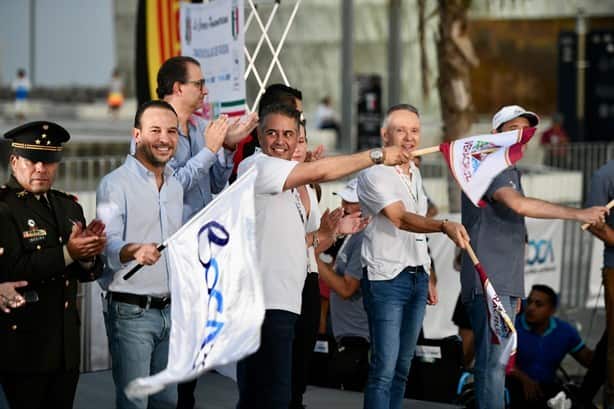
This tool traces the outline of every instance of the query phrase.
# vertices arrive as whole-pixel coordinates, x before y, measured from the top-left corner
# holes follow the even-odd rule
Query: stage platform
[[[74,409],[109,409],[114,407],[114,388],[110,370],[83,374],[80,378],[75,401]],[[236,384],[230,379],[216,373],[209,373],[199,379],[196,391],[196,409],[235,409],[238,394]],[[308,409],[362,409],[363,397],[361,393],[309,386],[306,393],[304,401]],[[403,407],[414,409],[451,409],[460,408],[460,406],[411,400],[406,400]]]

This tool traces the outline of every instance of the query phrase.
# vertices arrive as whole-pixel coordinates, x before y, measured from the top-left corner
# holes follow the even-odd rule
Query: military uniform
[[[22,294],[34,294],[39,299],[0,317],[0,369],[6,394],[12,408],[27,407],[71,407],[78,379],[80,356],[80,322],[76,301],[79,281],[92,281],[102,274],[102,264],[100,256],[89,262],[72,261],[65,256],[64,244],[68,243],[74,221],[86,226],[83,211],[75,197],[56,190],[49,190],[45,194],[36,195],[23,189],[15,178],[11,177],[9,183],[0,187],[0,245],[5,249],[0,259],[0,281],[28,280],[28,287],[21,289]]]

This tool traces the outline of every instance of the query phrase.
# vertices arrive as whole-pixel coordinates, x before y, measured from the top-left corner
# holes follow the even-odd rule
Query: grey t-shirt
[[[610,160],[593,174],[591,184],[590,192],[586,204],[587,207],[594,206],[604,206],[614,198],[614,160]],[[614,267],[614,247],[605,246],[604,251],[604,256],[603,267]],[[614,212],[611,212],[607,218],[607,224],[612,227],[614,227]]]
[[[466,228],[471,238],[471,244],[495,289],[500,296],[507,296],[524,297],[524,280],[525,246],[527,235],[524,217],[518,214],[503,204],[495,201],[493,197],[496,191],[505,187],[510,187],[523,194],[520,178],[520,173],[515,166],[502,171],[493,181],[482,198],[486,203],[486,207],[480,208],[476,207],[463,192],[462,197],[462,222]],[[461,294],[464,301],[470,300],[473,294],[479,294],[483,292],[479,277],[468,255],[463,251],[461,275]]]
[[[334,336],[338,340],[343,337],[348,336],[362,337],[368,341],[369,337],[368,322],[366,312],[364,308],[360,286],[357,290],[349,299],[345,300],[332,290],[330,293],[331,315],[332,327]],[[363,274],[361,264],[361,249],[363,237],[363,231],[348,238],[341,249],[337,257],[335,265],[335,270],[338,275],[347,275],[357,280],[361,280]]]

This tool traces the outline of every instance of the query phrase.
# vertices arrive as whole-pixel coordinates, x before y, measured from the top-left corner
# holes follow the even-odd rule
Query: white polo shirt
[[[306,275],[307,265],[307,255],[305,241],[305,223],[298,208],[299,203],[291,190],[283,191],[284,182],[298,162],[278,159],[259,152],[240,163],[238,170],[239,176],[252,166],[256,166],[258,171],[255,188],[256,193],[255,202],[256,219],[257,257],[258,266],[263,275],[262,279],[263,283],[265,308],[269,310],[278,309],[300,314],[301,304],[301,295]]]
[[[425,216],[427,211],[427,199],[422,186],[422,180],[419,170],[411,162],[410,169],[412,177],[401,175],[397,168],[381,165],[374,166],[361,172],[358,177],[357,192],[363,214],[373,218],[366,228],[361,249],[361,259],[363,267],[367,268],[369,280],[385,280],[394,279],[406,266],[423,266],[428,274],[430,267],[430,261],[425,234],[408,232],[397,228],[381,211],[391,204],[401,201],[406,211]]]

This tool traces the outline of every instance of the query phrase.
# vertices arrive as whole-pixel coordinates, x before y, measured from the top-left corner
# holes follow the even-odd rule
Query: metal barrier
[[[580,171],[583,175],[584,183],[583,199],[585,199],[590,187],[590,180],[594,171],[610,160],[614,158],[614,143],[606,142],[597,142],[593,143],[573,143],[561,146],[547,146],[539,147],[543,152],[543,163],[532,163],[536,165],[543,165],[547,167],[568,170]]]
[[[70,192],[85,191],[95,191],[102,177],[121,165],[124,161],[126,156],[122,155],[120,156],[102,156],[98,157],[94,156],[72,157],[64,158],[60,163],[53,187],[56,189],[63,190]],[[5,168],[0,171],[0,180],[4,181],[8,180],[10,172],[9,168]]]
[[[581,309],[585,307],[589,292],[589,284],[591,269],[591,258],[593,246],[593,238],[592,234],[581,230],[577,222],[571,221],[565,221],[563,231],[563,241],[561,259],[560,305],[564,308],[569,309]]]
[[[568,310],[586,308],[586,303],[589,293],[589,285],[591,269],[591,258],[593,247],[593,236],[589,233],[582,231],[579,227],[577,222],[566,221],[564,225],[563,238],[562,266],[560,296],[561,306]],[[602,142],[595,143],[573,143],[561,146],[549,146],[539,147],[543,152],[543,163],[533,163],[533,165],[542,165],[547,168],[576,171],[582,173],[582,203],[566,203],[571,206],[583,206],[590,190],[591,178],[594,172],[608,161],[614,158],[614,143]]]

